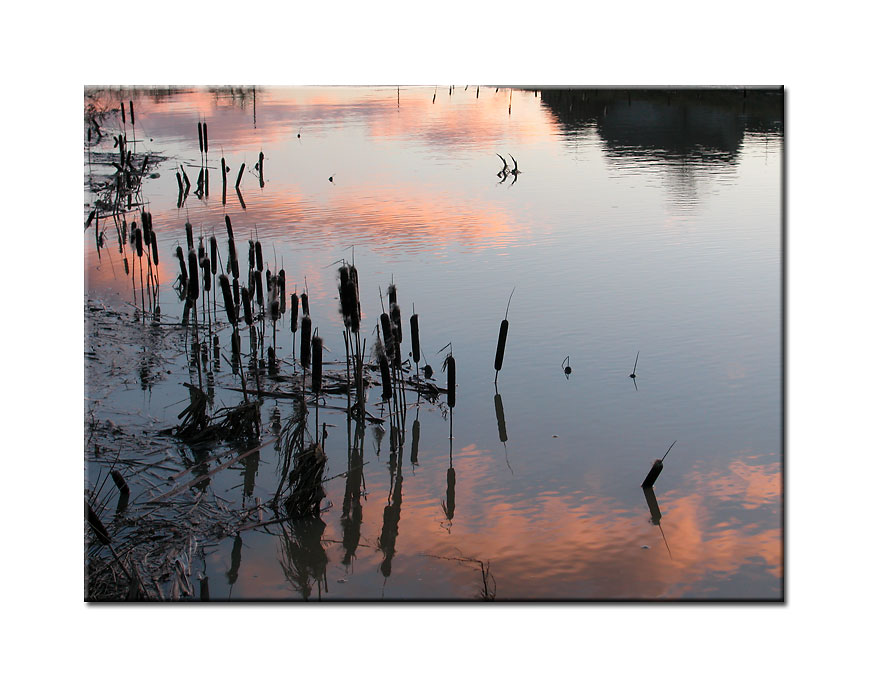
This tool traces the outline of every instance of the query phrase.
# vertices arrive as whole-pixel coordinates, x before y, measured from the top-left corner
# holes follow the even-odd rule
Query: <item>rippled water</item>
[[[161,241],[161,307],[165,317],[180,317],[181,307],[170,288],[178,268],[171,256],[189,218],[197,234],[224,237],[224,213],[230,215],[240,245],[256,230],[270,264],[283,264],[291,287],[307,282],[315,322],[335,357],[343,350],[334,262],[353,257],[360,272],[364,330],[370,333],[381,310],[378,288],[395,281],[404,315],[420,313],[424,353],[441,380],[439,348],[451,343],[459,373],[452,443],[447,419],[429,406],[410,413],[420,421],[417,461],[401,456],[399,496],[392,494],[388,439],[369,426],[364,445],[365,489],[358,543],[351,556],[342,520],[345,479],[329,480],[323,531],[313,531],[302,544],[253,529],[227,539],[207,556],[212,598],[474,599],[482,591],[482,563],[499,599],[778,599],[783,591],[781,254],[783,122],[781,92],[703,91],[541,91],[459,86],[432,88],[344,88],[87,91],[86,102],[135,102],[138,146],[168,158],[142,188]],[[177,359],[157,382],[116,391],[106,403],[171,426],[184,393]],[[134,298],[116,248],[95,252],[93,233],[85,233],[87,295],[117,304]],[[269,447],[254,467],[214,479],[212,487],[227,498],[272,498],[277,457]],[[177,163],[184,164],[193,182],[200,165],[196,122],[209,123],[210,196],[178,205]],[[346,470],[349,443],[344,413],[326,410],[328,477]],[[506,361],[494,388],[493,358],[499,326],[513,288]],[[652,462],[676,440],[650,501],[639,486]],[[302,583],[287,571],[314,559],[326,563],[326,576]],[[521,173],[502,181],[498,154],[516,159]],[[231,169],[225,206],[221,201],[220,156]],[[290,355],[290,332],[279,330],[279,358]],[[455,482],[452,514],[447,493],[451,463]],[[261,151],[264,155],[263,186],[253,169]],[[241,197],[231,188],[244,161]],[[574,372],[567,379],[560,366],[568,355]],[[637,379],[628,377],[639,350]],[[265,402],[264,419],[278,402]]]

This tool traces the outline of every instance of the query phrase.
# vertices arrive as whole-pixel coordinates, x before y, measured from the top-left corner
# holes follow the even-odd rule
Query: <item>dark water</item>
[[[773,92],[537,91],[457,86],[437,88],[352,88],[87,91],[85,101],[111,107],[133,99],[139,147],[168,158],[142,188],[161,241],[161,308],[165,318],[180,318],[181,305],[170,287],[177,274],[174,246],[184,244],[184,221],[225,243],[224,213],[231,217],[240,247],[256,229],[269,265],[284,265],[290,290],[308,285],[313,316],[333,360],[344,355],[335,262],[353,257],[361,276],[363,327],[370,339],[381,307],[378,290],[395,281],[406,322],[413,309],[420,315],[424,353],[443,385],[440,349],[450,343],[457,362],[458,386],[452,439],[448,419],[430,404],[411,410],[406,423],[419,422],[416,461],[411,461],[410,435],[397,466],[389,458],[389,437],[368,426],[363,444],[365,493],[356,512],[343,508],[347,479],[329,480],[322,521],[290,536],[254,529],[226,539],[206,556],[212,598],[477,598],[486,590],[500,599],[777,599],[783,590],[782,505],[781,288],[782,94]],[[173,426],[190,372],[182,357],[160,350],[154,375],[106,392],[89,385],[85,392],[108,408],[142,417],[143,427]],[[117,305],[136,299],[115,244],[97,254],[92,233],[85,234],[87,296]],[[224,471],[209,487],[225,499],[269,501],[276,486],[278,457],[271,445],[243,471]],[[209,123],[210,197],[189,196],[179,208],[175,171],[180,160],[194,183],[200,164],[196,122]],[[347,470],[349,433],[344,412],[324,411],[328,477]],[[492,361],[499,328],[512,289],[508,346],[496,389]],[[639,487],[651,464],[677,439],[651,495]],[[278,331],[279,357],[290,361],[291,337],[284,321]],[[287,418],[290,405],[267,399],[262,416]],[[501,179],[498,155],[516,159],[520,174]],[[231,168],[226,205],[221,204],[220,155]],[[247,165],[238,196],[232,186],[243,161]],[[263,186],[254,166],[264,153]],[[239,402],[231,392],[218,392],[219,401]],[[628,377],[639,350],[637,378]],[[571,377],[561,370],[570,355]]]

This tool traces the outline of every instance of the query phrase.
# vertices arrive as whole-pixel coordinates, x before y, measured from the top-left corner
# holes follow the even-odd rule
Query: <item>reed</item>
[[[250,293],[247,287],[243,287],[241,291],[241,295],[244,311],[244,320],[246,325],[250,327],[253,323],[253,319]]]
[[[509,325],[507,317],[510,306],[510,301],[515,289],[512,289],[511,295],[509,296],[508,305],[506,309],[505,317],[501,323],[494,364],[494,366],[496,373],[495,379],[498,380],[498,375],[502,368],[506,344]]]
[[[311,360],[311,343],[312,325],[310,317],[307,315],[303,315],[301,322],[301,340],[300,361],[304,368],[308,368]]]
[[[230,288],[230,284],[228,278],[224,273],[219,276],[219,282],[223,296],[226,314],[231,325],[236,329],[238,322],[234,305],[233,296]]]

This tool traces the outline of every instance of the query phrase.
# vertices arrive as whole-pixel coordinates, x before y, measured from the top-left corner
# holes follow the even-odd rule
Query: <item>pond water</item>
[[[104,134],[126,127],[129,147],[154,158],[140,190],[158,236],[161,321],[179,322],[184,306],[172,286],[179,272],[174,248],[186,245],[184,223],[226,249],[225,215],[230,216],[243,264],[250,236],[259,238],[267,264],[286,271],[288,291],[308,289],[313,321],[324,340],[326,360],[344,362],[343,326],[337,296],[337,260],[353,261],[359,271],[363,337],[371,344],[389,283],[395,282],[406,328],[412,310],[420,317],[422,351],[444,387],[443,348],[449,345],[457,364],[456,407],[409,401],[404,449],[391,457],[389,433],[369,423],[362,438],[363,482],[359,503],[346,504],[349,446],[355,432],[336,397],[318,415],[327,426],[324,512],[291,536],[281,524],[232,533],[205,547],[194,568],[208,578],[211,599],[596,599],[781,599],[783,594],[782,291],[783,100],[781,91],[536,90],[465,86],[452,87],[132,89],[85,89],[85,104],[103,113]],[[189,396],[183,382],[198,383],[180,333],[156,337],[131,312],[144,295],[126,274],[114,227],[103,221],[104,243],[98,252],[93,230],[84,233],[86,299],[122,313],[121,323],[152,362],[115,360],[113,377],[86,370],[86,410],[151,436],[174,425]],[[279,457],[274,444],[211,479],[207,488],[235,505],[272,501],[279,478]],[[208,123],[209,194],[180,196],[176,173],[182,164],[194,187],[202,163],[196,123]],[[85,151],[85,216],[95,201],[90,182],[112,171],[99,163],[116,150],[109,134]],[[229,363],[214,372],[216,408],[241,401]],[[261,408],[264,441],[273,437],[272,420],[291,416],[290,400],[266,397]],[[275,331],[279,369],[290,374],[294,344],[286,315]],[[197,450],[171,439],[167,451],[193,461],[234,450],[223,442]],[[512,291],[505,361],[494,387],[494,357],[499,329]],[[652,464],[674,443],[652,493],[639,487]],[[229,356],[231,334],[219,304],[221,349]],[[135,128],[113,111],[123,102],[135,105]],[[89,326],[85,347],[100,356],[98,329]],[[382,416],[378,387],[372,387],[366,409]],[[133,503],[165,485],[135,485]],[[221,156],[229,168],[226,197],[222,199]]]

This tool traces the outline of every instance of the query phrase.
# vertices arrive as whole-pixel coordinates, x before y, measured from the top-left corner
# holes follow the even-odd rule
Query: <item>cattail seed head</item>
[[[395,343],[392,324],[390,317],[385,313],[380,314],[380,320],[386,355],[390,359],[395,357],[394,349]]]
[[[419,363],[420,359],[419,323],[417,314],[413,314],[410,319],[412,342],[412,356],[415,363]]]
[[[208,154],[208,135],[207,122],[203,122],[203,142],[204,152]]]
[[[501,323],[495,359],[494,363],[494,367],[497,372],[501,370],[503,362],[509,324],[508,320],[504,319]]]
[[[291,297],[291,330],[294,334],[298,328],[298,322],[299,300],[298,295],[294,292]]]
[[[206,253],[204,245],[204,241],[203,237],[199,237],[197,256],[199,265],[202,266],[206,257]]]
[[[303,315],[310,316],[309,305],[309,301],[307,293],[303,293],[301,296],[301,302]]]
[[[397,292],[395,284],[390,284],[387,289],[388,295],[389,305],[391,306],[397,303]]]
[[[263,307],[264,303],[263,286],[262,274],[260,270],[254,272],[255,276],[256,298],[258,306]]]
[[[249,272],[255,268],[255,248],[253,240],[249,239],[248,254],[248,262]]]
[[[301,323],[301,344],[300,353],[301,363],[305,369],[308,367],[311,359],[311,320],[308,315],[303,315]]]
[[[212,278],[211,265],[209,257],[205,257],[203,263],[203,288],[205,292],[210,292],[211,288]]]
[[[240,285],[238,279],[233,278],[233,298],[237,311],[240,304]]]
[[[180,267],[180,280],[183,287],[187,285],[188,280],[187,269],[185,262],[184,255],[182,248],[179,245],[176,250],[176,255],[179,261]]]
[[[322,382],[322,349],[323,343],[320,336],[313,336],[311,343],[312,352],[311,356],[312,370],[312,391],[316,394],[320,393]]]
[[[424,367],[424,372],[426,380],[427,379],[431,379],[433,375],[433,368],[428,364],[427,363]]]
[[[153,229],[150,231],[151,247],[151,251],[153,260],[155,265],[159,265],[159,260],[157,239],[156,234]]]
[[[258,239],[255,243],[256,269],[263,272],[263,263],[262,248],[261,244]]]
[[[234,306],[233,297],[230,288],[230,284],[227,276],[222,273],[219,277],[219,282],[223,296],[226,313],[229,321],[234,328],[237,326],[236,310]]]
[[[214,234],[210,239],[211,268],[212,274],[215,275],[217,271],[218,264],[217,247],[218,249],[217,240]]]
[[[243,287],[241,293],[244,311],[244,320],[247,326],[251,326],[253,322],[250,293],[247,288]]]
[[[199,291],[198,268],[196,252],[194,250],[190,250],[188,254],[189,277],[188,292],[188,299],[194,302],[199,298]]]
[[[137,257],[142,258],[143,254],[143,241],[142,230],[136,226],[136,222],[133,222],[132,225],[135,249],[136,249]]]
[[[194,246],[193,237],[192,226],[190,222],[186,222],[185,227],[187,242],[188,251],[193,250]]]
[[[384,347],[380,341],[376,341],[375,349],[375,353],[378,363],[381,375],[382,387],[382,399],[389,400],[392,396],[391,379],[387,355]]]
[[[278,277],[279,291],[280,308],[280,312],[283,314],[286,310],[286,277],[284,269],[280,269]]]
[[[456,370],[455,361],[451,353],[445,360],[447,372],[447,402],[449,407],[452,408],[455,406],[456,394]]]
[[[203,136],[202,123],[199,121],[197,125],[198,129],[198,133],[199,149],[202,154],[203,152]]]
[[[278,300],[273,299],[270,303],[270,312],[272,321],[275,322],[279,319],[280,315],[280,305]]]
[[[393,303],[390,307],[390,312],[391,322],[393,327],[396,347],[398,348],[402,341],[401,315],[399,307],[397,303]]]

